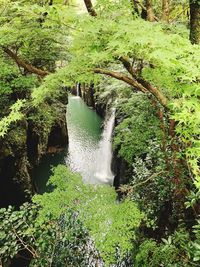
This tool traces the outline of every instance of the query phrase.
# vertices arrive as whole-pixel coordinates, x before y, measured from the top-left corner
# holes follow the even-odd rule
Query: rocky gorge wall
[[[1,183],[0,190],[0,207],[4,207],[11,205],[19,206],[24,202],[30,200],[31,197],[36,191],[32,174],[33,168],[38,165],[43,155],[47,153],[56,153],[65,148],[68,143],[68,136],[66,118],[66,107],[68,100],[67,91],[61,98],[51,103],[46,103],[46,104],[41,115],[37,110],[31,110],[27,120],[23,120],[12,128],[4,139],[0,140],[1,145],[0,148],[0,179]],[[45,121],[45,109],[50,108],[54,118],[49,122]]]

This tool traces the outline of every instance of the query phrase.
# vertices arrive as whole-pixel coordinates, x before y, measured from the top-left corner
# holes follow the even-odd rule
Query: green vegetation
[[[56,264],[69,264],[69,266],[86,266],[88,264],[82,265],[86,259],[81,253],[89,254],[89,236],[94,242],[93,248],[98,251],[106,264],[115,263],[115,257],[116,247],[118,247],[122,259],[133,247],[132,241],[136,238],[136,232],[142,218],[143,217],[135,205],[131,200],[127,199],[120,203],[116,199],[117,195],[112,187],[104,186],[94,186],[84,184],[80,176],[72,173],[62,164],[53,170],[53,174],[49,180],[49,184],[54,187],[53,192],[34,196],[33,201],[34,204],[24,204],[19,211],[15,211],[10,206],[7,210],[1,209],[1,244],[2,248],[0,254],[3,260],[14,256],[24,250],[28,250],[34,258],[32,266],[48,266],[49,262],[56,260]],[[61,252],[57,251],[58,246],[62,246]]]
[[[109,109],[113,105],[116,109],[116,123],[113,136],[113,148],[116,159],[127,169],[118,171],[117,176],[121,175],[117,194],[112,187],[85,185],[79,175],[73,174],[62,165],[55,168],[49,182],[53,188],[52,192],[33,196],[31,203],[23,204],[19,210],[14,208],[2,209],[0,213],[1,239],[0,257],[5,264],[9,264],[11,257],[29,257],[30,266],[93,266],[98,260],[104,262],[105,266],[143,266],[147,267],[172,266],[200,266],[200,236],[199,232],[200,194],[200,103],[200,2],[195,0],[181,1],[175,0],[113,1],[97,0],[94,6],[90,0],[83,1],[88,12],[80,12],[78,1],[48,0],[0,0],[0,144],[0,175],[7,175],[2,171],[5,164],[14,173],[10,180],[23,185],[20,189],[33,194],[32,181],[29,172],[31,161],[38,162],[42,154],[47,153],[49,137],[56,125],[63,126],[66,120],[62,117],[67,98],[67,90],[78,82],[84,91],[85,85],[94,89],[95,102]]]
[[[1,248],[0,253],[3,264],[9,263],[10,259],[17,255],[20,258],[27,254],[27,260],[31,261],[30,266],[51,266],[52,263],[57,264],[68,264],[68,266],[81,266],[81,264],[87,266],[87,259],[83,255],[86,249],[86,244],[88,241],[88,235],[83,227],[81,222],[75,217],[71,211],[66,209],[64,214],[58,219],[52,218],[50,211],[43,221],[38,219],[38,214],[39,208],[37,205],[25,203],[20,209],[19,211],[15,211],[10,207],[7,209],[1,209]]]
[[[159,119],[156,117],[155,110],[153,110],[150,102],[146,96],[142,94],[131,94],[128,102],[122,103],[118,105],[118,112],[117,116],[125,119],[115,128],[114,148],[119,150],[119,155],[124,158],[127,162],[132,163],[135,157],[141,156],[143,154],[148,153],[151,148],[151,143],[154,143],[154,145],[161,142],[162,132],[161,132]],[[123,144],[121,144],[121,140],[123,140]]]

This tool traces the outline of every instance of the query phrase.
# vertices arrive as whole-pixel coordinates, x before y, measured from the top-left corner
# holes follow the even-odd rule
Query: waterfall
[[[80,83],[78,81],[76,84],[76,96],[80,96],[80,90],[79,92]]]
[[[95,178],[98,182],[112,184],[114,176],[111,170],[112,152],[112,144],[111,139],[115,121],[115,109],[113,109],[111,114],[105,121],[104,128],[101,141],[100,141],[99,145],[99,149],[97,157],[97,170],[95,174]]]

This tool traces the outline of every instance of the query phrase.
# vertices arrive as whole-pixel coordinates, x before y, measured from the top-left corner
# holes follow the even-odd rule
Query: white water
[[[112,134],[114,126],[115,120],[115,110],[113,109],[111,114],[105,121],[104,128],[102,136],[102,139],[100,140],[98,153],[97,158],[97,164],[96,169],[95,178],[98,182],[103,183],[113,184],[113,180],[114,176],[111,169],[112,155]]]
[[[69,138],[69,143],[67,151],[45,156],[40,164],[35,170],[36,184],[40,194],[47,191],[46,184],[51,173],[51,167],[54,166],[65,163],[71,170],[71,171],[80,173],[86,183],[95,184],[100,184],[107,183],[112,185],[113,183],[114,176],[111,170],[112,150],[111,140],[115,117],[115,111],[111,111],[105,120],[103,130],[102,127],[102,118],[93,110],[89,108],[79,96],[69,96],[69,102],[67,108],[67,122]]]
[[[67,123],[68,127],[69,141],[68,152],[66,158],[66,163],[72,171],[80,173],[83,178],[85,182],[93,184],[103,184],[101,183],[113,184],[114,175],[111,170],[112,152],[112,145],[111,141],[115,118],[115,111],[113,110],[105,120],[103,130],[101,130],[102,119],[98,116],[96,112],[90,109],[79,96],[70,96],[69,101],[67,115]]]
[[[76,84],[76,96],[80,96],[79,90],[80,84],[78,81]]]

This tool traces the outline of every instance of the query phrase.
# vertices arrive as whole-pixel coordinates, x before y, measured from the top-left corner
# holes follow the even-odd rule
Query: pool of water
[[[98,161],[99,143],[101,139],[102,133],[102,125],[103,121],[101,117],[93,110],[88,107],[83,101],[80,97],[72,96],[69,99],[69,103],[67,109],[67,120],[69,139],[69,144],[67,154],[65,159],[67,166],[69,166],[72,171],[79,172],[82,176],[85,181],[91,183],[97,183],[95,176],[96,168],[97,170]]]
[[[101,157],[99,154],[99,144],[102,137],[102,129],[103,121],[101,117],[92,109],[88,107],[80,97],[74,96],[69,96],[69,102],[67,108],[67,112],[66,116],[69,138],[69,144],[65,151],[52,155],[48,155],[44,156],[40,164],[34,171],[35,182],[38,193],[42,193],[48,190],[46,184],[51,174],[51,168],[60,164],[66,164],[72,171],[79,172],[82,176],[85,182],[92,183],[99,183],[98,179],[94,176]]]

